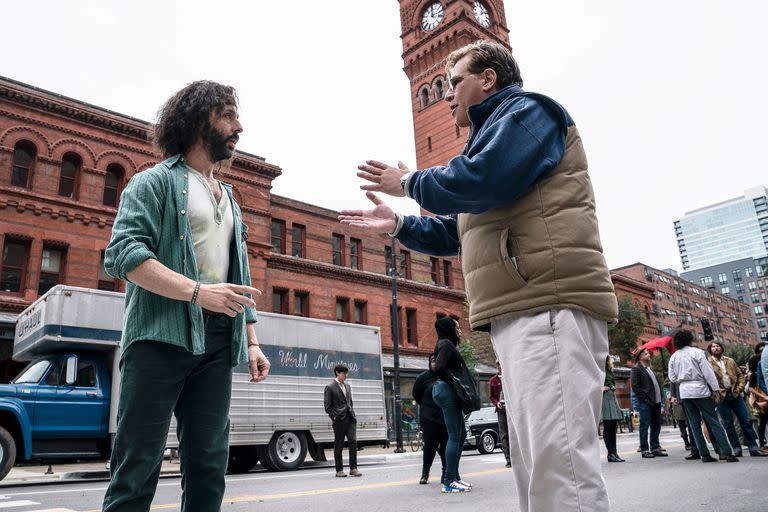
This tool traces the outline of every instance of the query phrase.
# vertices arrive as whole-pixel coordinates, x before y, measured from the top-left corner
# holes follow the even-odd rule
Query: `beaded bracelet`
[[[201,284],[200,282],[197,282],[192,296],[191,303],[195,304],[197,300],[198,297]]]

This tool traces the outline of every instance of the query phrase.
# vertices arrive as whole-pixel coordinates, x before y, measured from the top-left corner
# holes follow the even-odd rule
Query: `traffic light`
[[[700,320],[704,335],[704,341],[710,341],[714,340],[714,336],[712,332],[711,326],[709,322],[705,317]]]

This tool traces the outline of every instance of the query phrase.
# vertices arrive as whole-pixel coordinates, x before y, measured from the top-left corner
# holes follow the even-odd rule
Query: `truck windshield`
[[[51,365],[52,364],[50,360],[45,359],[33,362],[28,365],[12,382],[16,384],[25,383],[38,383]]]

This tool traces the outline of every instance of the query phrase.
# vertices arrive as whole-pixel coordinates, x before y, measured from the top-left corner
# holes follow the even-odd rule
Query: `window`
[[[437,285],[439,277],[439,258],[430,257],[430,273],[431,281],[433,285]]]
[[[448,261],[443,261],[443,284],[447,287],[451,287],[453,283],[451,269],[451,263]]]
[[[281,254],[285,254],[285,244],[286,232],[285,221],[277,219],[272,219],[271,224],[271,252]]]
[[[412,279],[411,272],[411,266],[410,253],[409,251],[401,250],[400,253],[400,276],[408,279]]]
[[[344,255],[345,249],[344,244],[344,236],[337,234],[333,234],[332,239],[332,262],[334,265],[343,266],[344,264]]]
[[[65,251],[63,249],[43,246],[40,276],[38,287],[38,294],[41,295],[48,291],[48,290],[62,281],[61,278],[64,260]]]
[[[752,277],[754,273],[754,269],[752,267],[748,267],[744,269],[744,274],[746,278],[748,278]]]
[[[730,291],[729,287],[726,286],[721,288],[721,293],[724,295],[729,295]]]
[[[296,291],[294,294],[294,315],[298,316],[307,317],[309,316],[309,293]]]
[[[758,328],[765,328],[766,326],[766,321],[764,318],[761,318],[757,319],[757,324]]]
[[[435,81],[436,99],[440,99],[444,98],[445,93],[443,81],[439,79]]]
[[[342,297],[336,297],[336,320],[343,322],[349,322],[349,299]]]
[[[305,252],[306,241],[305,237],[306,235],[306,231],[305,226],[296,224],[292,224],[292,238],[291,255],[295,257],[304,258]]]
[[[752,291],[756,290],[757,288],[756,282],[754,281],[750,281],[748,284],[748,289]]]
[[[732,271],[733,277],[734,282],[739,282],[742,280],[741,275],[741,270],[739,269]]]
[[[0,267],[0,292],[18,293],[22,293],[26,275],[29,252],[29,243],[25,241],[16,240],[6,237],[3,249],[2,267]]]
[[[101,253],[101,257],[98,276],[98,290],[117,291],[117,281],[105,271],[105,253],[103,250]]]
[[[761,315],[763,314],[763,310],[762,306],[758,305],[756,306],[754,306],[754,313],[757,315]]]
[[[721,285],[727,283],[727,276],[725,273],[720,273],[718,276],[719,282]]]
[[[406,337],[408,344],[413,345],[418,345],[417,328],[417,311],[414,309],[406,308]]]
[[[103,204],[107,206],[117,207],[121,182],[124,175],[123,168],[117,164],[111,164],[107,167],[103,197]]]
[[[385,273],[388,275],[392,275],[392,250],[391,246],[387,245],[386,247],[385,245]]]
[[[72,153],[66,153],[62,160],[59,183],[58,194],[60,196],[71,198],[76,198],[79,172],[82,165],[82,160],[79,155]]]
[[[80,361],[82,362],[78,362],[78,366],[75,384],[76,387],[96,387],[96,372],[93,364],[89,362]]]
[[[288,291],[285,289],[277,288],[273,288],[273,301],[272,312],[282,314],[288,314]]]
[[[419,92],[420,105],[422,109],[428,106],[430,102],[429,99],[429,91],[427,87],[425,85],[425,87],[421,89],[420,94]]]
[[[367,325],[367,302],[363,301],[354,301],[354,323],[358,324]]]
[[[428,136],[427,138],[427,142],[428,152],[431,152],[432,150],[432,140],[431,136]]]
[[[744,284],[741,282],[737,282],[736,285],[735,289],[737,294],[743,294],[744,292]]]
[[[350,238],[350,268],[360,270],[362,270],[362,241],[355,238]]]
[[[14,150],[11,177],[11,185],[29,188],[30,184],[31,173],[36,155],[36,149],[34,145],[27,141],[20,141],[14,146]]]

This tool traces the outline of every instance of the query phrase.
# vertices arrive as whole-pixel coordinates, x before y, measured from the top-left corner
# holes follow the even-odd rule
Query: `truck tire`
[[[480,437],[478,444],[478,451],[482,454],[487,454],[492,453],[495,449],[497,442],[495,434],[491,431],[485,431]]]
[[[266,447],[261,447],[259,454],[259,458],[263,466],[270,471],[288,471],[297,469],[304,463],[307,453],[307,442],[304,433],[291,431],[284,431],[280,432],[276,432],[270,442]]]
[[[0,426],[0,480],[4,479],[10,471],[15,463],[17,453],[15,441],[10,433],[4,428]]]
[[[257,446],[233,446],[230,449],[227,471],[232,474],[247,473],[258,463]]]

